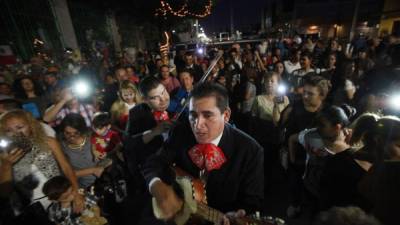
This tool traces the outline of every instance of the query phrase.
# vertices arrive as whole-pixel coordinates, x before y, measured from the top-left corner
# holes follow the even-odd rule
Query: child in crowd
[[[97,205],[95,196],[91,194],[86,194],[85,199],[85,209],[81,214],[77,214],[72,211],[72,204],[74,197],[71,184],[69,180],[62,176],[57,176],[48,180],[44,185],[42,191],[47,196],[49,200],[53,202],[47,209],[49,217],[51,221],[58,225],[102,225],[107,224],[107,220],[100,215],[100,209]]]
[[[96,161],[100,161],[100,160],[105,158],[109,152],[116,150],[119,146],[121,142],[121,138],[119,134],[115,131],[111,129],[111,119],[107,113],[97,113],[94,117],[93,122],[92,120],[93,132],[91,138],[92,148],[93,154]]]
[[[119,93],[118,91],[119,98],[118,100],[114,102],[111,108],[111,112],[112,124],[117,125],[120,129],[125,130],[126,124],[128,120],[129,110],[131,109],[139,103],[141,102],[141,98],[136,87],[132,82],[128,81],[124,81],[120,86]]]

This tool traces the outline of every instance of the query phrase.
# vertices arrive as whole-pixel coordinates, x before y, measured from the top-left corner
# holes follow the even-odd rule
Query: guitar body
[[[174,221],[177,225],[183,225],[187,223],[191,218],[192,214],[195,214],[198,210],[197,206],[198,206],[196,198],[200,199],[203,194],[199,193],[195,194],[197,193],[193,189],[199,185],[194,185],[191,178],[185,176],[181,176],[176,178],[176,181],[182,190],[184,194],[184,202],[183,209],[175,216]],[[152,198],[153,210],[154,215],[158,219],[163,219],[163,216],[156,202],[155,198]]]

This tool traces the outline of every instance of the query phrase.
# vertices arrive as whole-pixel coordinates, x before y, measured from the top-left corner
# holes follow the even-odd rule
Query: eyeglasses
[[[69,137],[79,137],[81,134],[79,131],[71,132],[64,131],[63,134],[64,132],[64,136]]]

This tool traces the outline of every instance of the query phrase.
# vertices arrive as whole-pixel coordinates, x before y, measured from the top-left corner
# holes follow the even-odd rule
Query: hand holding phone
[[[19,149],[25,152],[28,152],[32,150],[33,146],[33,145],[32,141],[28,138],[21,134],[22,135],[18,135],[11,137],[0,137],[0,152],[7,152],[7,153],[12,151],[15,149]]]
[[[284,103],[284,96],[280,95],[282,96],[276,96],[274,99],[274,103],[276,104],[280,104]]]
[[[14,148],[13,150],[7,151],[0,150],[0,165],[7,166],[11,167],[13,165],[17,162],[23,157],[25,153],[26,152],[21,149],[17,148]]]

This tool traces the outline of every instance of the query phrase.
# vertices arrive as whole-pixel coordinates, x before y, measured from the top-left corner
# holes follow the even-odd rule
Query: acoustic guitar
[[[197,220],[195,219],[205,220],[214,224],[219,224],[222,218],[225,214],[208,206],[206,197],[205,186],[203,182],[199,179],[195,179],[179,168],[174,168],[176,175],[176,181],[183,194],[183,207],[177,215],[173,219],[176,225],[181,225],[190,224],[190,221]],[[260,217],[258,212],[256,215],[237,218],[230,218],[231,224],[238,225],[285,225],[285,221],[279,218],[267,217]],[[164,218],[155,198],[152,199],[153,211],[156,218],[163,220]]]

